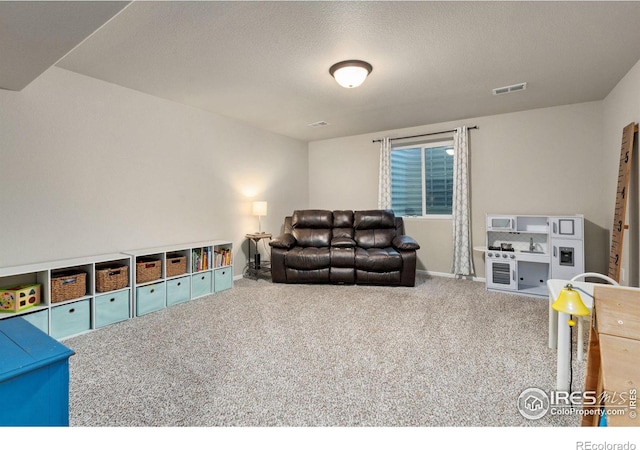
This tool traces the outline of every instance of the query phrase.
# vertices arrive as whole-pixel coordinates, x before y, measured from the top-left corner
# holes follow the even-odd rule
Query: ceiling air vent
[[[493,94],[496,95],[500,95],[515,92],[522,91],[526,89],[527,82],[522,82],[524,83],[520,83],[508,86],[493,89]]]
[[[319,121],[317,122],[308,124],[308,126],[313,127],[321,127],[329,125],[329,123],[325,121]]]

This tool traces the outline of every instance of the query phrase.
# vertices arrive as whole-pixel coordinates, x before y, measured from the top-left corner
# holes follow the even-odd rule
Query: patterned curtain
[[[387,137],[381,140],[380,157],[379,182],[378,207],[380,209],[391,209],[391,181],[390,158],[390,154],[391,148],[390,139]]]
[[[468,160],[468,146],[467,139],[468,135],[467,126],[457,128],[454,134],[454,150],[453,201],[452,209],[453,219],[453,266],[452,271],[454,275],[472,275],[475,273],[473,265],[472,252],[470,222],[469,185]]]

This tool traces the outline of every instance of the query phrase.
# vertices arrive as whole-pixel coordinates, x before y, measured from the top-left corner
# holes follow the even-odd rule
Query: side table
[[[245,235],[245,237],[248,241],[249,248],[247,265],[244,273],[250,278],[258,280],[261,274],[270,274],[271,269],[270,265],[270,261],[261,261],[261,257],[258,246],[261,239],[266,239],[271,240],[272,234],[262,232],[264,233],[250,233]],[[251,255],[251,243],[253,240],[256,250],[254,254],[253,261]]]

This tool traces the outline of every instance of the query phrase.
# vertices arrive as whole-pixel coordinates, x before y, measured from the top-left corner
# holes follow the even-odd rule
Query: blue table
[[[74,353],[73,351],[20,317],[0,320],[0,426],[69,426],[69,359]]]

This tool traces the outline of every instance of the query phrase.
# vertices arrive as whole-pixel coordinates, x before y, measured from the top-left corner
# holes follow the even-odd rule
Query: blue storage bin
[[[139,316],[160,310],[166,307],[166,286],[164,281],[136,288],[136,315]]]
[[[130,291],[128,288],[127,290],[119,291],[97,296],[95,299],[95,324],[96,328],[103,327],[118,322],[126,320],[130,317]]]
[[[195,298],[210,294],[213,292],[212,279],[212,272],[201,272],[192,275],[192,298]]]
[[[167,281],[167,306],[178,304],[190,300],[191,288],[190,283],[189,276],[184,276],[186,277],[175,278]]]
[[[224,268],[216,269],[214,273],[214,291],[218,292],[232,288],[233,282],[233,276],[231,267],[226,267]]]
[[[47,334],[49,334],[49,314],[48,310],[43,310],[31,313],[20,316],[30,323],[35,326],[42,331]]]
[[[80,301],[56,306],[51,309],[51,336],[57,339],[61,339],[88,331],[91,327],[90,306],[90,300],[86,299]]]

